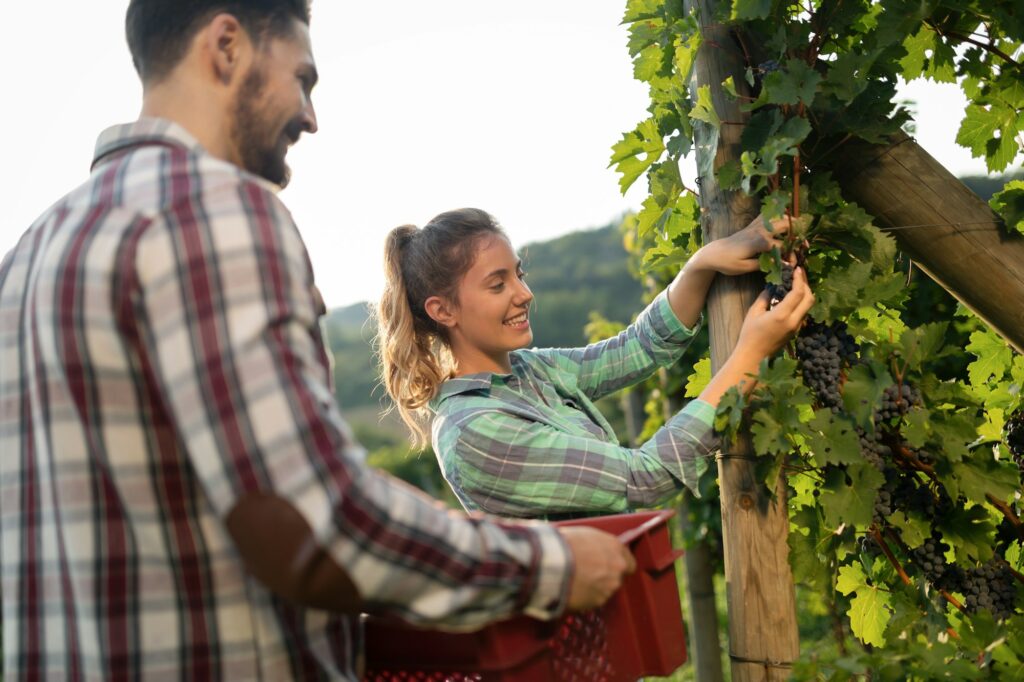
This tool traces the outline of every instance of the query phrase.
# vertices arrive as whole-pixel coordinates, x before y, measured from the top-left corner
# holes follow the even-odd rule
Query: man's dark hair
[[[195,35],[205,23],[220,13],[228,13],[236,17],[257,44],[267,37],[279,37],[289,34],[294,18],[309,25],[309,0],[131,0],[126,16],[126,37],[135,68],[144,83],[156,82],[167,76],[182,59]]]

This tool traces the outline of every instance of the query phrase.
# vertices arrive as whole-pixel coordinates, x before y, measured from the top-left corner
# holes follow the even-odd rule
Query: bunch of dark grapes
[[[920,546],[910,550],[910,555],[915,565],[919,567],[927,580],[938,587],[945,584],[946,573],[949,567],[945,557],[945,552],[949,550],[949,545],[943,542],[938,534],[933,531],[931,536]]]
[[[921,406],[923,402],[919,390],[906,383],[890,385],[883,393],[880,407],[874,411],[875,424],[888,422],[893,419],[903,417],[913,406]]]
[[[901,484],[895,495],[897,509],[907,512],[916,511],[928,518],[944,517],[952,510],[953,501],[943,487],[937,486],[934,490],[910,475],[901,478]]]
[[[759,70],[765,74],[774,72],[780,69],[781,66],[778,60],[771,59],[763,62],[758,65]]]
[[[879,489],[875,497],[873,516],[873,524],[877,526],[881,526],[887,518],[891,516],[895,510],[895,502],[894,497],[897,491],[898,481],[894,475],[886,475],[886,481]],[[895,473],[893,470],[889,470],[886,474]]]
[[[1024,410],[1019,409],[1012,414],[1007,421],[1004,428],[1004,441],[1018,467],[1021,480],[1024,484]]]
[[[843,367],[856,359],[860,349],[853,337],[848,333],[846,323],[839,321],[828,324],[810,321],[802,330],[796,341],[796,354],[800,362],[805,383],[813,390],[820,405],[830,408],[835,412],[840,411],[842,403],[840,388]]]
[[[969,613],[974,613],[981,609],[989,610],[997,620],[1002,620],[1014,614],[1016,603],[1016,588],[1013,574],[1008,565],[997,559],[993,559],[981,566],[965,570],[961,590],[965,598],[965,607]]]
[[[792,289],[793,284],[794,268],[787,263],[783,263],[781,270],[781,284],[768,283],[766,287],[770,302],[770,306],[773,307],[781,301]]]
[[[890,447],[882,442],[881,435],[877,432],[869,433],[859,426],[855,428],[859,438],[862,456],[879,471],[883,471],[886,467],[886,463],[891,459],[892,451]]]

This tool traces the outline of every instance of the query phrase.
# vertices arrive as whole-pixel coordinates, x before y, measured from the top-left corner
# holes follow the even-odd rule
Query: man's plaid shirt
[[[517,610],[548,618],[564,609],[572,563],[562,540],[550,527],[511,527],[447,512],[410,488],[367,468],[333,401],[318,323],[321,312],[308,257],[290,215],[265,182],[207,154],[187,132],[168,121],[146,119],[102,133],[89,181],[48,209],[0,264],[0,498],[4,679],[352,679],[360,639],[357,619],[294,606],[274,596],[245,572],[223,521],[241,496],[267,492],[287,500],[304,518],[331,557],[350,574],[368,608],[418,621],[468,627]]]
[[[433,402],[433,446],[446,478],[465,508],[511,517],[554,518],[583,514],[622,512],[663,502],[685,485],[696,492],[696,482],[718,443],[712,427],[714,408],[701,400],[692,401],[638,448],[621,447],[614,432],[593,401],[638,382],[679,359],[698,329],[688,329],[675,317],[664,291],[618,336],[583,348],[522,350],[510,353],[512,374],[477,373],[446,380]]]

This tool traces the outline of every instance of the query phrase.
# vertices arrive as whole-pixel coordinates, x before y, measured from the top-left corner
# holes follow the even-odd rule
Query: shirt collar
[[[440,387],[437,394],[431,403],[438,404],[450,397],[472,391],[482,391],[486,393],[490,392],[494,378],[500,376],[489,372],[484,372],[451,378],[445,381]]]
[[[512,369],[512,373],[504,373],[482,372],[464,375],[446,380],[440,387],[437,394],[430,402],[431,407],[435,408],[443,401],[453,396],[474,391],[479,391],[488,395],[495,384],[506,384],[520,380],[520,376],[523,372],[522,361],[514,351],[510,356],[510,362]]]
[[[195,137],[179,124],[167,119],[151,117],[142,117],[136,121],[113,126],[103,131],[98,138],[94,152],[92,166],[94,168],[103,161],[113,155],[136,147],[152,145],[160,145],[182,149],[196,155],[202,155],[212,159],[216,159],[198,141]],[[272,193],[277,194],[281,189],[278,185],[227,162],[217,158],[217,162],[227,164]]]
[[[143,117],[131,123],[116,125],[106,129],[98,136],[92,163],[93,167],[112,154],[138,146],[156,144],[172,146],[199,153],[205,153],[205,151],[196,139],[181,126],[167,119]]]

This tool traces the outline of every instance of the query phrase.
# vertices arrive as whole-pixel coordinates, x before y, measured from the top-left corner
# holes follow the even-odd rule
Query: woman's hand
[[[783,346],[800,328],[807,313],[815,302],[815,298],[809,287],[805,270],[798,266],[794,271],[792,290],[773,308],[769,308],[768,294],[764,291],[750,308],[744,320],[734,352],[748,354],[759,363],[761,359],[771,356]]]
[[[756,382],[751,379],[751,375],[756,375],[761,361],[777,352],[799,329],[807,313],[816,301],[808,285],[805,270],[797,266],[794,270],[793,288],[774,308],[770,308],[767,293],[763,292],[750,308],[744,320],[737,343],[732,353],[723,365],[714,375],[699,397],[712,406],[717,406],[723,394],[731,387],[736,386],[744,393],[749,393]]]
[[[789,219],[785,217],[771,220],[772,231],[765,228],[763,219],[759,214],[750,224],[743,229],[727,237],[712,242],[701,249],[702,264],[705,268],[727,275],[738,275],[758,271],[759,267],[758,257],[762,253],[770,250],[775,247],[782,247],[782,239],[789,230]]]

